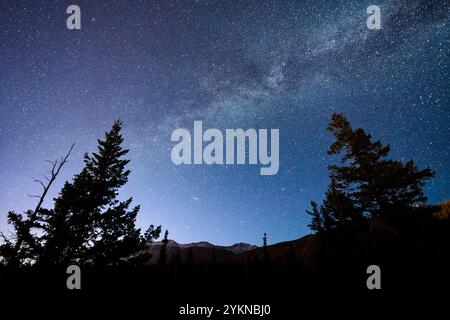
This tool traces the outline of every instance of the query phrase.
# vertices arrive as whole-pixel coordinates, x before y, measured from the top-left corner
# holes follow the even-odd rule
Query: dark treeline
[[[423,191],[424,183],[435,175],[430,168],[419,169],[412,160],[405,162],[389,159],[390,147],[373,138],[361,128],[354,129],[343,115],[334,113],[328,128],[335,138],[328,151],[333,157],[342,156],[329,166],[330,182],[322,204],[312,202],[310,227],[315,233],[294,241],[267,246],[265,234],[263,247],[219,261],[213,249],[210,261],[197,262],[191,249],[183,260],[179,254],[167,256],[168,230],[164,234],[157,263],[149,265],[149,255],[146,244],[160,238],[161,227],[150,226],[143,235],[134,223],[140,207],[131,207],[132,198],[125,201],[117,201],[118,191],[126,182],[129,174],[124,157],[128,151],[122,148],[121,124],[117,121],[104,140],[98,140],[98,152],[84,156],[85,168],[70,182],[66,182],[56,199],[52,209],[43,209],[41,200],[35,210],[29,210],[23,215],[10,211],[8,220],[15,232],[13,237],[5,237],[1,250],[0,282],[7,292],[19,293],[60,292],[67,294],[107,293],[112,294],[133,294],[157,297],[201,297],[211,299],[229,295],[246,297],[279,298],[289,294],[290,287],[303,292],[366,292],[367,266],[375,264],[382,269],[382,289],[403,290],[413,288],[443,288],[449,283],[450,207],[449,202],[439,205],[427,205]],[[71,264],[82,265],[82,293],[69,292],[66,287],[66,267]],[[43,183],[44,195],[67,158],[53,164],[52,176],[48,180],[50,184]]]

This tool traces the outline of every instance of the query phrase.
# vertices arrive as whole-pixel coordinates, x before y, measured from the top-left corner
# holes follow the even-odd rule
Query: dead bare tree
[[[42,194],[40,196],[32,195],[29,196],[34,197],[40,198],[33,212],[34,217],[41,207],[44,200],[51,186],[56,179],[61,169],[67,161],[75,145],[73,143],[69,150],[65,156],[60,158],[53,161],[49,160],[45,160],[51,164],[50,178],[46,176],[48,175],[44,175],[44,179],[48,182],[45,185],[42,180],[33,178],[34,181],[38,183],[42,186],[43,190]]]
[[[24,220],[21,215],[13,212],[8,212],[8,221],[14,225],[16,234],[15,235],[15,242],[12,246],[12,241],[9,239],[2,233],[0,235],[11,250],[11,263],[18,263],[20,258],[18,256],[24,242],[27,242],[30,246],[33,241],[33,237],[30,230],[36,225],[37,215],[40,210],[49,190],[56,179],[62,168],[67,162],[69,157],[75,145],[73,143],[66,155],[53,161],[45,160],[51,164],[50,176],[44,175],[45,183],[42,180],[33,178],[34,181],[42,186],[43,190],[41,195],[29,195],[30,197],[34,197],[39,199],[34,210],[28,210],[26,213],[28,217]]]

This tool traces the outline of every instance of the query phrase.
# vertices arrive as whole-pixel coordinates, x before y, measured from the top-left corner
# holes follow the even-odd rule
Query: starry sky
[[[362,127],[392,147],[391,157],[406,160],[412,157],[420,167],[430,165],[438,175],[425,186],[431,204],[450,198],[450,3],[444,0],[364,1],[287,0],[279,1],[166,0],[162,1],[41,1],[1,0],[0,10],[0,231],[7,231],[6,215],[9,210],[23,211],[34,206],[37,200],[27,195],[40,193],[40,186],[32,181],[49,170],[47,160],[62,156],[74,142],[75,149],[44,204],[49,207],[64,181],[73,177],[83,166],[82,153],[95,151],[96,140],[109,130],[115,119],[122,119],[126,147],[130,149],[129,183],[121,189],[121,198],[133,196],[134,204],[142,205],[137,224],[143,228],[151,224],[162,224],[178,242],[208,241],[226,245],[241,241],[260,245],[262,234],[267,231],[269,243],[293,239],[308,233],[309,218],[305,212],[311,200],[321,201],[328,182],[327,166],[332,161],[325,152],[332,139],[326,128],[332,112],[343,112],[355,126]],[[260,176],[259,165],[174,166],[170,157],[172,131],[177,128],[193,129],[193,120],[203,120],[203,128],[280,128],[280,170],[276,176]],[[81,30],[68,30],[66,9],[71,3],[81,7]],[[381,7],[381,30],[368,30],[366,9],[372,3]]]

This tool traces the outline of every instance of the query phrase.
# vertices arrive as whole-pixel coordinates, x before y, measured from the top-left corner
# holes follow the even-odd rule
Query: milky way
[[[46,160],[63,155],[74,141],[76,148],[52,192],[55,197],[61,184],[81,169],[83,152],[95,150],[96,142],[117,118],[123,121],[126,147],[130,149],[130,180],[120,193],[124,197],[133,196],[134,203],[142,205],[138,225],[144,227],[151,223],[163,225],[178,242],[207,240],[221,245],[241,241],[260,244],[262,234],[266,231],[270,242],[294,239],[308,232],[309,219],[305,212],[311,200],[320,201],[328,182],[327,166],[332,160],[325,153],[331,139],[325,128],[333,112],[342,112],[357,126],[361,126],[392,147],[392,157],[400,159],[413,158],[419,166],[431,165],[438,175],[425,188],[431,204],[450,198],[450,89],[449,68],[450,46],[450,6],[448,1],[332,1],[74,1],[81,9],[82,30],[67,30],[66,25],[66,4],[46,1],[13,1],[0,2],[0,230],[7,230],[6,213],[10,210],[22,211],[33,206],[35,199],[26,196],[40,191],[32,179],[48,171]],[[175,166],[170,159],[171,132],[178,127],[192,128],[193,120],[202,120],[205,128],[280,128],[280,172],[273,176],[259,176],[259,166]],[[369,30],[366,25],[368,4],[378,4],[381,9],[381,30]],[[53,205],[50,196],[45,205]]]

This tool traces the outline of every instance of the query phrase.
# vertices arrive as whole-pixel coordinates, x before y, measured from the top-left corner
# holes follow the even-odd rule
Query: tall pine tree
[[[59,195],[55,200],[55,208],[40,215],[45,232],[43,238],[45,244],[41,260],[45,262],[58,263],[68,262],[85,263],[94,263],[98,265],[115,265],[125,262],[127,258],[139,252],[143,247],[144,241],[135,225],[136,216],[139,211],[139,206],[129,209],[133,198],[121,202],[117,198],[119,189],[127,182],[130,171],[125,169],[130,160],[122,159],[129,151],[122,147],[121,122],[116,121],[110,132],[105,133],[105,140],[98,140],[98,151],[90,156],[86,153],[84,157],[85,166],[80,174],[76,175],[72,182],[66,182]]]
[[[360,128],[354,129],[346,118],[341,114],[334,113],[328,128],[335,138],[328,151],[330,155],[342,155],[339,165],[329,165],[331,182],[322,205],[318,207],[313,201],[311,211],[307,211],[312,217],[311,229],[318,231],[326,230],[338,226],[355,223],[366,217],[381,216],[385,217],[396,213],[408,211],[416,205],[427,201],[422,190],[426,180],[434,176],[434,172],[428,167],[420,171],[411,159],[405,163],[387,158],[390,151],[390,145],[384,145],[378,140],[372,142],[372,136]]]

